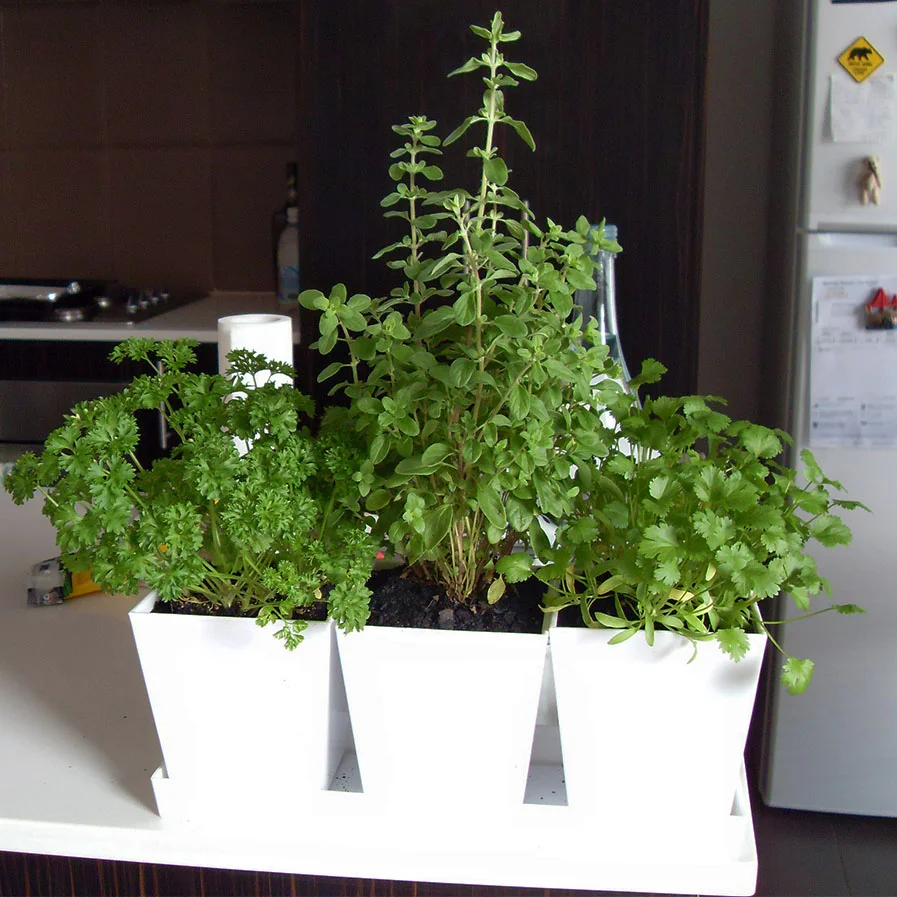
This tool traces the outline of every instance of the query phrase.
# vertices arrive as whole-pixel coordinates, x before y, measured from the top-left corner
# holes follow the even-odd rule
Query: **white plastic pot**
[[[364,796],[411,807],[440,805],[448,808],[507,807],[523,804],[546,654],[547,635],[429,630],[368,626],[360,632],[336,634]]]
[[[712,641],[699,643],[696,658],[692,644],[677,634],[657,631],[653,648],[640,633],[620,644],[607,645],[616,631],[555,627],[550,630],[550,650],[554,674],[561,745],[569,807],[589,813],[620,817],[644,814],[682,818],[724,819],[732,812],[767,636],[749,633],[750,653],[737,664]]]
[[[227,786],[230,807],[238,812],[260,807],[268,794],[276,796],[275,781],[289,782],[289,804],[301,805],[301,794],[328,788],[345,749],[348,723],[331,621],[309,623],[302,643],[292,652],[273,636],[274,627],[259,627],[253,619],[152,613],[157,594],[150,592],[129,614],[140,662],[163,755],[167,788],[195,795],[197,801]]]

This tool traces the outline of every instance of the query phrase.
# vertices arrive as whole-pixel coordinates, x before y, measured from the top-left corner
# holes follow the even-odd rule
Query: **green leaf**
[[[639,552],[650,558],[660,558],[678,555],[681,547],[677,533],[674,527],[668,524],[652,525],[646,528],[644,537],[639,544]]]
[[[476,365],[471,359],[465,358],[458,358],[453,361],[450,370],[449,381],[450,385],[457,389],[465,388],[476,369]]]
[[[367,327],[367,323],[363,315],[357,310],[348,305],[344,305],[338,311],[338,315],[341,322],[349,331],[358,332],[364,331]]]
[[[377,434],[371,442],[369,449],[369,459],[374,464],[378,464],[384,460],[389,450],[389,443],[385,434]]]
[[[524,122],[512,119],[505,119],[506,123],[515,130],[518,135],[531,150],[535,152],[535,142],[529,129]]]
[[[477,486],[477,502],[480,509],[489,522],[497,528],[506,528],[506,521],[504,509],[500,499],[499,492],[488,482],[481,480]]]
[[[508,169],[506,164],[500,157],[496,156],[485,161],[483,167],[484,172],[488,180],[499,186],[503,186],[507,183],[508,177]]]
[[[427,466],[435,466],[439,464],[452,453],[452,447],[441,443],[437,443],[429,446],[422,454],[421,459],[422,463]]]
[[[415,419],[409,416],[397,418],[396,425],[401,432],[408,436],[416,436],[419,434],[420,430],[419,426]]]
[[[506,589],[505,582],[500,576],[491,583],[487,592],[487,602],[492,605],[498,602],[504,594]]]
[[[530,409],[530,394],[523,385],[519,384],[510,391],[508,405],[509,409],[515,420],[523,420],[529,415]]]
[[[845,615],[862,614],[867,612],[861,607],[855,604],[837,604],[832,607],[837,613]]]
[[[452,525],[453,515],[451,505],[443,505],[425,515],[425,529],[423,534],[425,551],[430,551],[445,539]]]
[[[825,478],[822,470],[815,457],[809,449],[803,449],[800,454],[801,459],[805,466],[805,477],[810,481],[819,481]]]
[[[460,74],[472,72],[485,64],[481,60],[475,57],[471,57],[467,62],[448,73],[448,77]],[[444,142],[444,144],[448,144],[453,141],[447,138]],[[476,26],[471,26],[472,30]],[[486,34],[488,40],[488,31]]]
[[[747,450],[758,457],[763,458],[769,458],[777,456],[782,450],[782,445],[774,431],[762,426],[751,424],[741,432],[741,440]]]
[[[375,512],[380,510],[388,505],[392,499],[393,493],[386,489],[379,489],[372,492],[366,499],[365,506],[368,511]]]
[[[748,654],[750,647],[750,642],[745,632],[741,629],[729,628],[718,630],[714,635],[719,647],[735,661],[737,662],[741,660]]]
[[[628,584],[627,580],[623,577],[619,575],[613,575],[603,580],[596,589],[596,595],[604,595],[615,591]]]
[[[533,520],[533,513],[531,507],[526,503],[512,495],[509,495],[506,502],[506,511],[508,522],[512,529],[519,533],[527,533]]]
[[[529,537],[535,556],[541,561],[546,562],[549,558],[551,554],[551,544],[538,518],[534,518],[529,529]]]
[[[570,268],[567,272],[567,283],[574,289],[591,291],[596,289],[596,284],[594,279],[590,276],[575,268]]]
[[[518,317],[514,315],[500,315],[495,318],[495,322],[505,336],[515,339],[525,339],[528,333],[526,324]]]
[[[454,322],[455,312],[452,306],[443,306],[425,312],[420,323],[414,333],[415,340],[424,341],[444,330]]]
[[[813,537],[823,545],[829,547],[848,544],[852,541],[851,531],[841,519],[833,515],[828,515],[814,520],[810,528]]]
[[[605,628],[620,629],[628,628],[630,625],[629,621],[601,612],[592,612],[592,617],[595,621]]]
[[[303,291],[299,294],[298,301],[302,307],[314,310],[319,310],[329,304],[323,293],[319,290],[312,289]]]
[[[532,559],[529,555],[522,552],[517,552],[501,557],[496,563],[496,569],[507,581],[512,583],[521,582],[529,578],[532,574]]]
[[[537,79],[537,72],[529,66],[523,63],[509,62],[505,62],[505,67],[515,76],[527,81],[533,81]]]
[[[334,362],[327,365],[319,374],[317,378],[317,382],[322,382],[332,377],[340,371],[346,364],[338,362]]]
[[[790,694],[795,695],[805,692],[812,678],[814,667],[813,661],[809,659],[801,659],[789,657],[783,665],[781,678],[782,684],[786,686]]]
[[[455,321],[459,326],[465,327],[471,324],[476,319],[477,313],[477,307],[476,296],[472,293],[467,292],[461,295],[455,302],[453,306]]]
[[[483,119],[479,116],[469,116],[445,138],[442,145],[448,146],[456,141],[475,123]],[[455,70],[452,74],[457,74],[465,70],[463,65],[461,68]],[[467,65],[477,62],[479,61],[471,59]],[[473,69],[465,69],[469,71]]]
[[[319,352],[323,355],[329,354],[335,346],[337,341],[337,333],[335,329],[328,334],[324,335],[323,334],[316,344]]]

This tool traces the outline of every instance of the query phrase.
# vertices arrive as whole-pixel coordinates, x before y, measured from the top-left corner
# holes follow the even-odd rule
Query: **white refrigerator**
[[[766,708],[761,793],[766,803],[777,807],[897,817],[897,329],[866,329],[865,305],[881,287],[889,302],[897,290],[897,99],[897,2],[805,0],[800,30],[791,44],[802,56],[795,166],[798,175],[792,294],[790,337],[792,354],[786,427],[796,439],[791,462],[799,467],[799,450],[809,446],[827,474],[845,485],[848,498],[865,502],[873,512],[851,511],[842,515],[855,534],[851,546],[813,549],[822,574],[831,582],[833,602],[861,604],[867,614],[847,617],[830,614],[777,628],[783,647],[792,655],[815,660],[814,678],[805,694],[793,697],[777,684],[778,658]],[[878,198],[865,194],[870,157],[876,157],[881,184]],[[797,614],[789,598],[781,608],[785,617]],[[839,57],[855,67],[859,80],[844,67]],[[814,606],[824,606],[827,596],[819,595]]]

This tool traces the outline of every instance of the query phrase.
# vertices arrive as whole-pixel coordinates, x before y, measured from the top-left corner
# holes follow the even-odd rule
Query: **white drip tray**
[[[254,812],[233,811],[241,796],[171,781],[160,767],[151,780],[163,820],[214,837],[216,829],[224,829],[227,838],[239,842],[240,868],[318,875],[524,887],[714,895],[753,895],[756,886],[757,856],[745,768],[729,816],[705,820],[689,814],[685,795],[681,813],[672,818],[636,816],[610,819],[591,819],[567,805],[561,765],[538,762],[531,767],[524,805],[493,813],[474,807],[403,806],[365,795],[355,753],[345,753],[329,791],[319,793],[304,805],[290,795],[288,773],[260,774],[253,793]]]

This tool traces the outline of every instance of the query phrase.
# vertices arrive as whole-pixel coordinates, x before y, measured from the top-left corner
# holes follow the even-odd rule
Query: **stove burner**
[[[83,321],[87,318],[83,307],[61,307],[54,309],[53,316],[56,321],[68,323]]]

